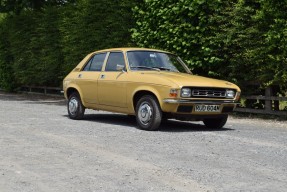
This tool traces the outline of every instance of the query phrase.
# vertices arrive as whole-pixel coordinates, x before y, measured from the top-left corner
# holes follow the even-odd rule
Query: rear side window
[[[119,52],[111,52],[109,55],[109,56],[106,66],[105,71],[117,71],[117,66],[125,66],[125,62],[124,58],[123,53]]]
[[[97,54],[92,57],[86,65],[83,70],[84,71],[101,71],[103,65],[105,60],[106,54],[107,53],[99,53],[101,54]]]

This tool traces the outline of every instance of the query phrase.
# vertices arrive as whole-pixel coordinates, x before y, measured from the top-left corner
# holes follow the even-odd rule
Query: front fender
[[[131,97],[126,99],[131,102],[128,102],[129,104],[128,108],[131,113],[135,113],[135,108],[133,100],[136,94],[139,92],[143,91],[152,93],[157,99],[159,103],[160,107],[162,107],[164,103],[163,104],[163,99],[168,97],[171,87],[167,86],[157,85],[143,85],[139,86],[132,91],[130,95]]]

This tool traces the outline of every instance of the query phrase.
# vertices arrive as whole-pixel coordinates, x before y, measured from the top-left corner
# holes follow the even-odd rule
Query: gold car
[[[240,88],[234,84],[226,81],[219,80],[193,75],[181,59],[177,56],[171,53],[159,50],[139,48],[117,48],[98,51],[88,54],[67,76],[63,82],[64,94],[67,101],[68,114],[71,119],[82,119],[86,108],[100,110],[122,113],[135,116],[139,128],[146,130],[157,130],[163,119],[170,119],[203,121],[206,127],[211,128],[222,128],[225,124],[228,117],[228,113],[233,111],[236,106],[240,96]]]

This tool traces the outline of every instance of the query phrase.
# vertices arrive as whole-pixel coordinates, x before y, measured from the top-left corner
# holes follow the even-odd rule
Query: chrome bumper
[[[163,102],[169,104],[236,104],[236,105],[241,103],[237,103],[239,102],[228,100],[218,100],[220,101],[214,100],[190,100],[178,99],[180,100],[176,99],[164,99]]]

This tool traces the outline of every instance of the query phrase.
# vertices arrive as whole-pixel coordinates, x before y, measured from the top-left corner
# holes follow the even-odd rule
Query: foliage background
[[[163,0],[64,0],[18,0],[8,1],[0,0],[0,87],[10,91],[22,85],[60,86],[63,78],[86,54],[92,51],[105,48],[131,46],[158,48],[176,53],[183,58],[195,74],[204,75],[229,80],[238,84],[245,90],[245,82],[258,82],[262,87],[274,84],[281,86],[281,90],[286,90],[287,80],[287,12],[287,0]]]
[[[11,91],[18,87],[23,85],[44,86],[61,86],[62,80],[81,60],[85,55],[93,51],[100,49],[113,47],[128,46],[132,44],[130,28],[133,26],[132,13],[132,8],[134,5],[132,0],[81,0],[76,2],[72,1],[57,0],[49,1],[41,1],[39,6],[39,1],[33,0],[19,1],[16,0],[6,4],[0,3],[2,12],[0,20],[0,88]]]
[[[287,4],[286,0],[234,0],[227,1],[217,0],[170,0],[166,1],[154,0],[146,0],[142,4],[138,4],[134,9],[136,24],[132,31],[132,38],[141,46],[165,49],[179,54],[193,70],[197,74],[204,75],[209,74],[210,76],[229,80],[238,83],[244,90],[246,82],[254,82],[258,83],[263,87],[274,84],[279,85],[286,90],[287,74],[286,55],[287,35]]]

